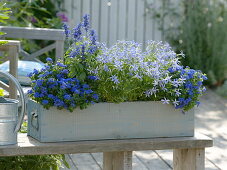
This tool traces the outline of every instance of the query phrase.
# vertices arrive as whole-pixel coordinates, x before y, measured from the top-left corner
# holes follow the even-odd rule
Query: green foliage
[[[39,156],[22,156],[4,157],[0,157],[0,169],[3,170],[32,170],[30,169],[37,170],[59,170],[62,164],[63,161],[67,168],[69,168],[69,167],[65,159],[65,156],[63,155],[43,155]]]
[[[2,2],[0,2],[0,23],[6,23],[5,19],[6,20],[9,19],[9,13],[11,13],[10,8],[8,8],[6,7],[6,3]]]
[[[4,96],[4,90],[2,89],[0,89],[0,97]]]
[[[183,50],[187,57],[183,58],[183,64],[192,67],[192,68],[201,70],[207,74],[208,78],[207,84],[212,85],[219,86],[223,81],[226,77],[227,59],[227,33],[226,29],[227,25],[227,10],[226,5],[224,1],[206,0],[183,1],[181,4],[172,4],[163,0],[163,5],[162,10],[150,8],[152,9],[150,11],[153,15],[159,22],[160,29],[164,31],[165,38],[177,49],[177,51]],[[156,10],[153,13],[152,10]]]
[[[224,84],[216,89],[217,94],[218,94],[223,97],[227,98],[227,81],[225,81]]]
[[[29,0],[18,0],[14,1],[9,1],[7,2],[7,6],[11,8],[13,12],[12,16],[11,17],[5,25],[10,26],[28,27],[49,28],[58,28],[58,29],[62,27],[62,21],[61,17],[57,16],[58,12],[63,10],[61,7],[61,1],[57,0],[58,4],[57,6],[53,1],[49,0],[32,0],[30,3]],[[32,40],[30,40],[20,39],[23,49],[29,53],[35,52],[36,51],[54,42],[50,41]],[[39,59],[44,62],[47,57],[55,58],[54,57],[54,51],[50,51],[42,55]]]
[[[30,3],[29,0],[19,0],[15,1],[11,1],[6,4],[12,9],[13,13],[12,17],[11,18],[8,23],[8,25],[15,26],[26,27],[30,26],[34,27],[47,28],[61,28],[61,20],[58,16],[57,18],[57,13],[61,10],[60,6],[56,6],[51,0],[42,0],[44,1],[36,0],[32,0]]]
[[[0,23],[4,23],[5,25],[6,21],[5,20],[9,19],[9,13],[11,13],[10,8],[8,8],[6,7],[6,3],[4,2],[0,2]],[[0,45],[6,44],[8,42],[6,41],[2,41],[1,40]],[[0,32],[0,37],[6,33]]]

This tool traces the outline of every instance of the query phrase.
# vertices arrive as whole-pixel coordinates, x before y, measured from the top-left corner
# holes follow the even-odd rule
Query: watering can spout
[[[26,108],[25,97],[21,86],[20,85],[18,80],[10,74],[9,73],[0,71],[0,75],[1,75],[8,78],[10,80],[16,85],[18,92],[19,90],[21,101],[21,106],[22,106],[20,115],[19,116],[17,120],[18,107],[18,101],[13,99],[5,99],[1,97],[0,100],[0,115],[8,119],[2,120],[0,119],[3,123],[2,124],[3,133],[1,134],[0,135],[0,145],[11,144],[16,144],[17,142],[17,133],[20,129],[23,122],[24,117]],[[11,124],[8,122],[15,122],[17,121],[17,124]]]

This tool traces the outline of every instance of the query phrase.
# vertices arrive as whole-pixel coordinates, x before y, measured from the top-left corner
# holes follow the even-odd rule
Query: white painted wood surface
[[[162,32],[158,29],[156,19],[151,16],[152,15],[147,15],[148,4],[155,4],[158,6],[162,5],[159,0],[75,0],[68,0],[64,2],[64,6],[67,11],[68,16],[70,21],[70,26],[73,27],[80,22],[83,15],[87,14],[91,14],[91,19],[92,27],[98,32],[99,36],[99,41],[108,43],[106,45],[111,45],[117,41],[115,40],[135,40],[143,44],[148,40],[163,40]]]
[[[180,110],[176,110],[173,106],[151,101],[147,102],[126,102],[118,104],[112,103],[99,103],[92,105],[87,108],[82,110],[76,109],[72,112],[65,110],[59,110],[56,108],[51,108],[48,110],[44,109],[40,104],[30,100],[28,103],[28,134],[42,142],[54,142],[67,141],[90,140],[115,139],[143,138],[189,136],[194,136],[194,114],[193,109],[183,115]]]
[[[63,58],[64,52],[64,42],[65,38],[64,31],[61,29],[53,29],[41,28],[21,27],[20,27],[0,26],[0,31],[7,33],[2,37],[9,38],[15,38],[26,39],[45,40],[51,40],[56,42],[43,48],[31,54],[30,54],[25,51],[21,50],[23,52],[19,53],[25,58],[22,59],[27,60],[33,60],[40,61],[36,58],[39,56],[45,53],[54,49],[55,49],[55,59]]]
[[[41,28],[23,27],[16,27],[4,26],[0,26],[0,31],[7,33],[2,37],[15,38],[33,39],[44,40],[65,40],[64,31],[60,29],[53,29]]]

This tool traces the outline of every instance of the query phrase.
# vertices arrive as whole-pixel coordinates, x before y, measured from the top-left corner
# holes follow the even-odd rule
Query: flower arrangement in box
[[[48,57],[46,67],[39,71],[36,70],[28,76],[32,79],[32,88],[29,93],[33,101],[29,101],[28,108],[28,134],[42,142],[70,141],[81,140],[114,139],[160,137],[187,136],[193,136],[194,132],[194,114],[191,109],[196,105],[199,105],[199,98],[205,90],[202,82],[207,79],[205,75],[199,71],[193,70],[188,67],[184,68],[180,63],[181,58],[185,54],[176,54],[167,43],[148,41],[145,50],[143,51],[140,43],[133,41],[118,41],[112,46],[108,48],[105,44],[97,41],[97,36],[94,30],[90,28],[89,20],[89,16],[85,15],[82,22],[77,25],[73,30],[69,30],[68,26],[64,25],[65,33],[70,46],[66,52],[63,60],[53,64],[52,60]],[[189,112],[186,114],[178,114],[181,112]],[[65,114],[66,109],[70,111]],[[87,107],[91,104],[95,105]]]
[[[97,42],[97,37],[95,31],[90,29],[89,16],[85,15],[83,21],[71,32],[66,24],[64,25],[65,33],[68,41],[72,43],[65,55],[64,60],[53,65],[52,60],[48,58],[46,67],[40,71],[35,70],[30,76],[33,81],[30,93],[31,97],[46,108],[55,106],[60,109],[64,108],[71,111],[77,107],[85,108],[88,104],[98,102],[113,102],[118,103],[128,101],[161,101],[165,104],[173,104],[176,109],[182,109],[182,111],[186,111],[199,104],[199,96],[205,91],[205,87],[203,87],[202,82],[207,79],[205,75],[198,71],[191,69],[188,67],[184,68],[180,63],[180,58],[185,56],[182,54],[176,54],[169,45],[161,42],[149,41],[147,42],[145,51],[142,51],[141,44],[133,41],[119,41],[109,49],[103,44]]]

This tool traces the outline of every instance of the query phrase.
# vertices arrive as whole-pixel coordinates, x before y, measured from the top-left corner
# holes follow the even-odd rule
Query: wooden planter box
[[[28,103],[28,135],[42,142],[78,141],[83,140],[121,139],[138,138],[172,137],[189,136],[194,136],[194,111],[190,111],[184,114],[179,110],[174,109],[173,106],[151,101],[149,102],[127,102],[118,104],[110,103],[101,103],[95,104],[83,110],[77,109],[72,112],[64,110],[58,110],[54,108],[47,110],[35,102],[30,100]]]

